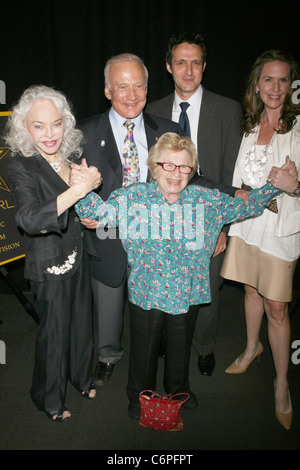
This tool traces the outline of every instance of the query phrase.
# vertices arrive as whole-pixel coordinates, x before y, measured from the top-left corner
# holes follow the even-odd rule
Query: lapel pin
[[[101,140],[101,147],[104,147],[105,145],[105,140]]]

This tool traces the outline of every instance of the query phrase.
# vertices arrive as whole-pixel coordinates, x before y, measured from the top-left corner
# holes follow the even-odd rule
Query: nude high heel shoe
[[[245,372],[253,361],[257,358],[258,361],[260,361],[260,357],[264,349],[261,343],[259,341],[258,349],[254,357],[249,363],[249,364],[243,367],[239,366],[237,362],[238,358],[224,371],[228,374],[241,374]]]
[[[291,429],[293,413],[291,399],[289,390],[288,388],[288,393],[289,407],[290,411],[283,413],[276,409],[276,403],[275,406],[275,415],[278,421],[286,430],[290,430]],[[275,378],[274,385],[274,393],[276,393],[276,380]],[[275,404],[276,402],[276,397],[275,399]]]

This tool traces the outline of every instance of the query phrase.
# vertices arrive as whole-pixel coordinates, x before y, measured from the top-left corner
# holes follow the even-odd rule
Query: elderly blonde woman
[[[214,250],[215,244],[223,224],[261,213],[265,205],[278,192],[271,184],[250,193],[248,207],[241,198],[233,198],[217,191],[187,184],[197,169],[197,157],[194,145],[189,137],[181,137],[173,133],[162,135],[149,154],[148,164],[154,182],[137,184],[114,191],[105,203],[93,192],[75,206],[80,217],[96,218],[100,221],[99,236],[103,236],[103,224],[118,225],[124,248],[128,255],[129,273],[128,283],[131,339],[129,374],[127,393],[129,400],[128,414],[133,418],[140,418],[139,393],[145,389],[155,390],[160,341],[164,333],[165,345],[164,387],[167,394],[190,393],[190,398],[183,406],[190,409],[197,407],[197,400],[189,385],[189,363],[191,344],[199,304],[210,302],[209,262]],[[281,174],[280,181],[287,175],[288,185],[291,179],[286,170],[279,170]]]
[[[84,163],[80,170],[85,174],[84,180],[69,186],[70,167],[72,159],[80,157],[82,135],[75,127],[75,120],[65,96],[54,89],[41,85],[28,88],[14,107],[8,123],[6,141],[12,152],[13,158],[5,171],[16,206],[16,223],[24,233],[25,251],[25,277],[30,280],[31,289],[36,298],[35,305],[39,320],[31,395],[33,401],[39,410],[43,410],[50,419],[56,422],[62,422],[70,418],[70,413],[65,407],[66,390],[68,377],[84,398],[95,398],[95,392],[92,382],[93,341],[90,281],[88,266],[82,249],[81,225],[74,210],[74,204],[92,190],[98,187],[100,180],[100,175],[94,167],[88,168]]]

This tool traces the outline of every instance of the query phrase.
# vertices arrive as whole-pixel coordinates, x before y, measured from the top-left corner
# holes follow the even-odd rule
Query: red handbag
[[[150,390],[144,390],[139,394],[140,412],[140,425],[146,427],[158,430],[169,431],[175,431],[183,429],[183,422],[180,415],[181,406],[191,397],[188,393],[181,393],[174,395],[160,395]],[[181,399],[185,396],[185,399]]]

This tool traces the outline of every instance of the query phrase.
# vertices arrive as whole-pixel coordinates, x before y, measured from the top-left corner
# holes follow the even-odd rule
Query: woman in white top
[[[265,311],[268,321],[268,334],[276,371],[275,392],[276,418],[286,429],[290,429],[292,420],[292,407],[287,378],[290,344],[290,325],[288,311],[288,303],[292,298],[293,275],[300,253],[300,186],[296,175],[293,186],[287,186],[287,192],[273,200],[269,207],[259,217],[232,224],[229,234],[230,240],[221,273],[222,277],[244,283],[245,287],[245,311],[247,330],[247,344],[244,353],[236,359],[226,372],[230,374],[244,373],[252,361],[262,353],[263,347],[259,341],[259,335],[262,319]],[[292,84],[295,80],[300,78],[299,67],[293,58],[276,49],[260,54],[253,67],[249,79],[244,101],[245,114],[244,134],[234,172],[233,184],[245,189],[261,187],[265,182],[273,165],[280,167],[290,159],[295,162],[298,172],[300,168],[300,107],[297,102]]]

